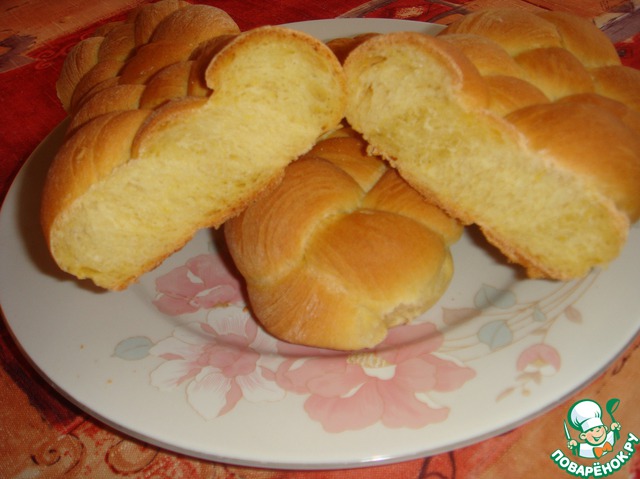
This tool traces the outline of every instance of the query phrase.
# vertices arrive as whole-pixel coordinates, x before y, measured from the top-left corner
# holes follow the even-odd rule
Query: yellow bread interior
[[[338,124],[343,114],[344,86],[338,62],[320,43],[302,34],[278,28],[265,27],[238,36],[216,56],[206,71],[207,86],[213,91],[208,98],[186,98],[173,100],[156,109],[101,115],[73,133],[52,168],[43,203],[43,223],[52,253],[61,268],[80,278],[90,277],[97,285],[110,289],[121,289],[188,241],[198,229],[221,224],[242,209],[261,191],[276,184],[287,164],[312,147],[318,137]],[[87,141],[122,145],[106,167],[98,148],[87,148]],[[69,177],[75,173],[88,178],[83,187],[68,188]],[[132,128],[122,132],[121,118],[132,115],[142,117]]]
[[[477,223],[492,242],[502,249],[509,258],[523,264],[531,275],[566,279],[584,276],[593,266],[606,264],[618,255],[626,237],[629,219],[604,192],[605,188],[581,174],[575,174],[568,161],[559,159],[544,146],[534,149],[525,135],[512,123],[490,111],[488,86],[470,61],[439,39],[419,34],[400,33],[374,37],[356,49],[348,58],[345,65],[349,95],[346,116],[351,125],[363,134],[374,150],[389,159],[410,184],[465,223]],[[584,135],[589,132],[578,124],[567,130],[566,135]],[[639,171],[635,159],[634,176]],[[588,158],[595,162],[602,159]]]

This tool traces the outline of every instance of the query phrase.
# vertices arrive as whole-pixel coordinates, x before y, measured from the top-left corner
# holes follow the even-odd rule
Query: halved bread
[[[89,278],[103,288],[121,290],[182,246],[201,228],[218,226],[244,208],[257,194],[277,184],[286,165],[311,148],[322,134],[337,127],[343,115],[345,100],[344,78],[339,62],[324,44],[305,34],[278,27],[264,27],[243,33],[229,34],[234,25],[220,9],[165,1],[177,8],[152,21],[142,12],[135,12],[129,34],[149,40],[120,59],[104,58],[75,79],[75,90],[63,94],[71,109],[71,128],[49,171],[42,199],[42,223],[48,246],[60,268],[80,278]],[[103,63],[121,62],[114,75],[95,82],[89,77]]]
[[[585,275],[595,266],[604,266],[617,257],[626,240],[629,225],[640,217],[640,144],[639,113],[613,99],[616,86],[598,87],[597,74],[602,67],[624,72],[610,42],[590,22],[564,14],[539,14],[499,9],[469,14],[435,38],[417,33],[394,33],[372,37],[354,50],[345,61],[348,90],[347,120],[371,145],[373,151],[386,157],[408,182],[464,224],[477,223],[490,241],[500,248],[510,260],[522,264],[530,276],[567,280]],[[568,77],[561,65],[574,68]],[[636,77],[620,74],[626,79]]]

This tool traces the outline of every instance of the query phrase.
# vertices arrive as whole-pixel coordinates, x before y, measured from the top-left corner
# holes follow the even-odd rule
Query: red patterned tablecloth
[[[134,440],[84,414],[60,395],[30,367],[4,325],[0,322],[0,478],[60,477],[129,478],[331,478],[435,478],[570,477],[548,457],[555,448],[535,448],[547,440],[559,444],[558,429],[572,403],[587,396],[601,402],[615,395],[625,406],[617,417],[627,431],[640,431],[640,410],[637,406],[640,395],[640,338],[636,340],[602,375],[584,389],[538,418],[507,433],[464,448],[435,456],[388,465],[340,471],[283,471],[240,467],[203,461],[166,451]],[[32,151],[65,116],[55,94],[55,82],[65,55],[78,40],[90,34],[98,24],[120,18],[140,0],[121,1],[83,21],[75,17],[71,8],[84,8],[70,1],[67,16],[48,19],[47,8],[60,12],[64,2],[21,2],[10,0],[0,8],[0,198],[4,198],[13,179]],[[632,1],[564,1],[472,0],[466,1],[374,0],[363,3],[359,0],[296,1],[290,0],[271,2],[222,0],[205,2],[227,10],[243,30],[261,25],[341,17],[360,17],[407,19],[447,24],[458,16],[483,7],[501,5],[529,9],[564,9],[590,18],[615,41],[624,64],[640,68],[640,13]],[[629,451],[629,460],[609,474],[615,477],[640,477],[640,461]],[[36,29],[15,28],[15,24],[32,25],[49,25],[44,39],[33,33]],[[600,468],[601,478],[609,470]]]

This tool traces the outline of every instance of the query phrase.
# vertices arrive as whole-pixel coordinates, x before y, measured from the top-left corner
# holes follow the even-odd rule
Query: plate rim
[[[605,371],[634,340],[640,330],[640,323],[636,324],[635,334],[630,337],[624,347],[611,356],[609,361],[583,381],[553,401],[542,406],[516,421],[512,421],[499,428],[488,431],[483,435],[475,436],[466,440],[402,456],[395,455],[390,457],[370,457],[355,461],[326,462],[322,461],[314,463],[308,462],[255,461],[248,458],[244,458],[202,453],[151,437],[112,420],[79,401],[71,394],[62,388],[46,373],[23,347],[22,343],[15,334],[4,307],[1,308],[7,329],[12,339],[24,357],[37,372],[56,392],[87,414],[117,430],[142,441],[162,448],[192,457],[244,466],[285,469],[321,470],[364,467],[401,462],[438,454],[479,442],[503,433],[528,422],[565,401],[574,393],[588,384]],[[389,19],[359,19],[340,18],[338,19],[316,20],[287,24],[283,26],[294,28],[309,25],[320,26],[340,23],[346,25],[356,22],[362,26],[380,22],[392,27],[396,25],[430,26],[435,24],[413,21]],[[40,148],[45,148],[62,126],[63,122],[51,131],[36,148],[18,172],[8,190],[0,210],[0,226],[4,223],[15,194],[15,188],[19,187],[24,179],[23,171]],[[4,305],[6,300],[0,289],[0,305]]]

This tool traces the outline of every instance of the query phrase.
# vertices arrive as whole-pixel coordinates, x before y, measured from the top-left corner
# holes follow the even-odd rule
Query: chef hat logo
[[[602,426],[604,425],[602,421],[602,409],[597,402],[590,400],[583,400],[574,404],[570,410],[568,415],[568,419],[573,428],[580,431],[585,432],[595,427]]]

